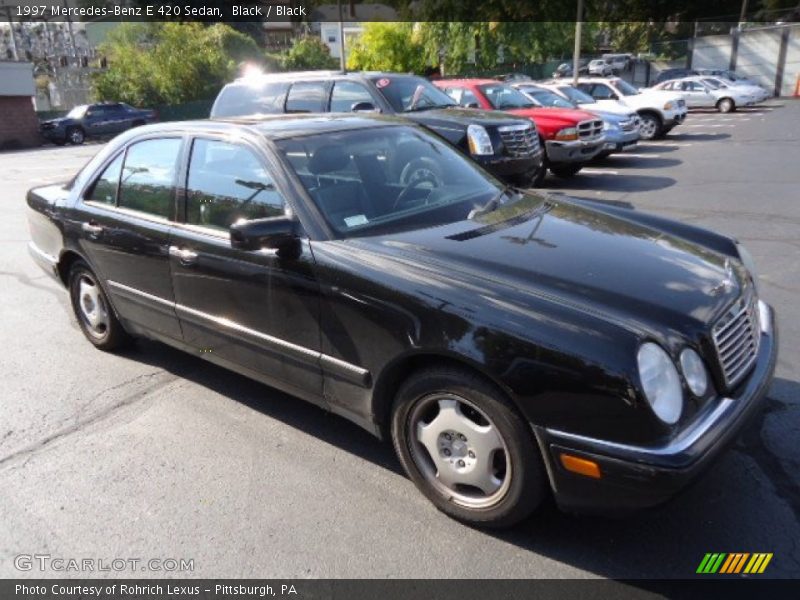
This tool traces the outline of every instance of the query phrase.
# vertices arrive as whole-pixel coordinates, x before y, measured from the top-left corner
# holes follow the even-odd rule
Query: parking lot
[[[796,442],[800,429],[800,184],[800,101],[776,100],[729,114],[694,112],[666,138],[592,164],[570,181],[548,178],[548,191],[657,213],[736,236],[750,249],[760,269],[761,296],[777,310],[781,336],[780,358],[765,412],[703,478],[675,500],[660,509],[619,519],[566,515],[549,505],[524,525],[503,533],[470,529],[438,513],[402,473],[390,447],[345,420],[171,348],[145,340],[119,356],[99,352],[84,340],[71,315],[67,294],[37,268],[28,255],[24,197],[29,187],[68,179],[100,146],[89,145],[0,154],[3,218],[0,222],[0,282],[5,300],[1,321],[4,382],[0,436],[0,577],[59,576],[59,572],[17,571],[14,556],[46,553],[56,557],[192,559],[195,570],[178,575],[202,577],[439,577],[482,578],[571,577],[648,578],[691,577],[705,552],[773,552],[765,577],[800,577],[800,463]],[[164,576],[163,572],[94,573],[94,575]]]

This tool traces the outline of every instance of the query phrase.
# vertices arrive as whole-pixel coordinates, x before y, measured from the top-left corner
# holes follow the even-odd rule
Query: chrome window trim
[[[168,306],[179,312],[185,313],[234,331],[248,335],[272,345],[295,353],[314,361],[318,361],[323,370],[355,378],[357,382],[367,388],[370,381],[370,372],[366,369],[332,356],[289,342],[285,340],[250,328],[225,318],[213,315],[160,297],[131,287],[112,280],[107,280],[108,285],[112,288],[138,296],[164,306]]]

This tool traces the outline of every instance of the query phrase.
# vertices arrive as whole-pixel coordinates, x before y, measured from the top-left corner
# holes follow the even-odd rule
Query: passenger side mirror
[[[236,249],[252,251],[264,248],[283,250],[297,249],[300,225],[293,217],[283,216],[266,218],[250,220],[240,220],[230,226],[230,234],[231,246]]]
[[[351,107],[351,112],[381,112],[373,103],[365,101],[355,102]]]

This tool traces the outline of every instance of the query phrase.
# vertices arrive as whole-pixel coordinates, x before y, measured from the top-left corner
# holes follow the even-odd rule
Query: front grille
[[[538,150],[539,142],[535,128],[531,125],[525,124],[516,125],[500,126],[498,130],[508,155],[515,157],[527,157],[531,156]]]
[[[579,138],[583,141],[591,141],[601,137],[603,130],[603,124],[602,120],[581,121],[578,125],[578,132]]]
[[[745,376],[756,360],[760,342],[760,328],[757,303],[754,293],[749,296],[739,299],[713,327],[712,332],[714,342],[726,386],[730,388],[739,382]]]

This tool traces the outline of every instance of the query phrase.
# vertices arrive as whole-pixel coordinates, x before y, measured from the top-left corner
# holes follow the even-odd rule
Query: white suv
[[[675,127],[684,121],[687,113],[686,101],[677,93],[657,90],[638,90],[625,81],[619,78],[578,78],[578,88],[593,97],[600,102],[605,101],[619,101],[637,112],[641,118],[640,133],[642,139],[647,140],[662,137]]]

